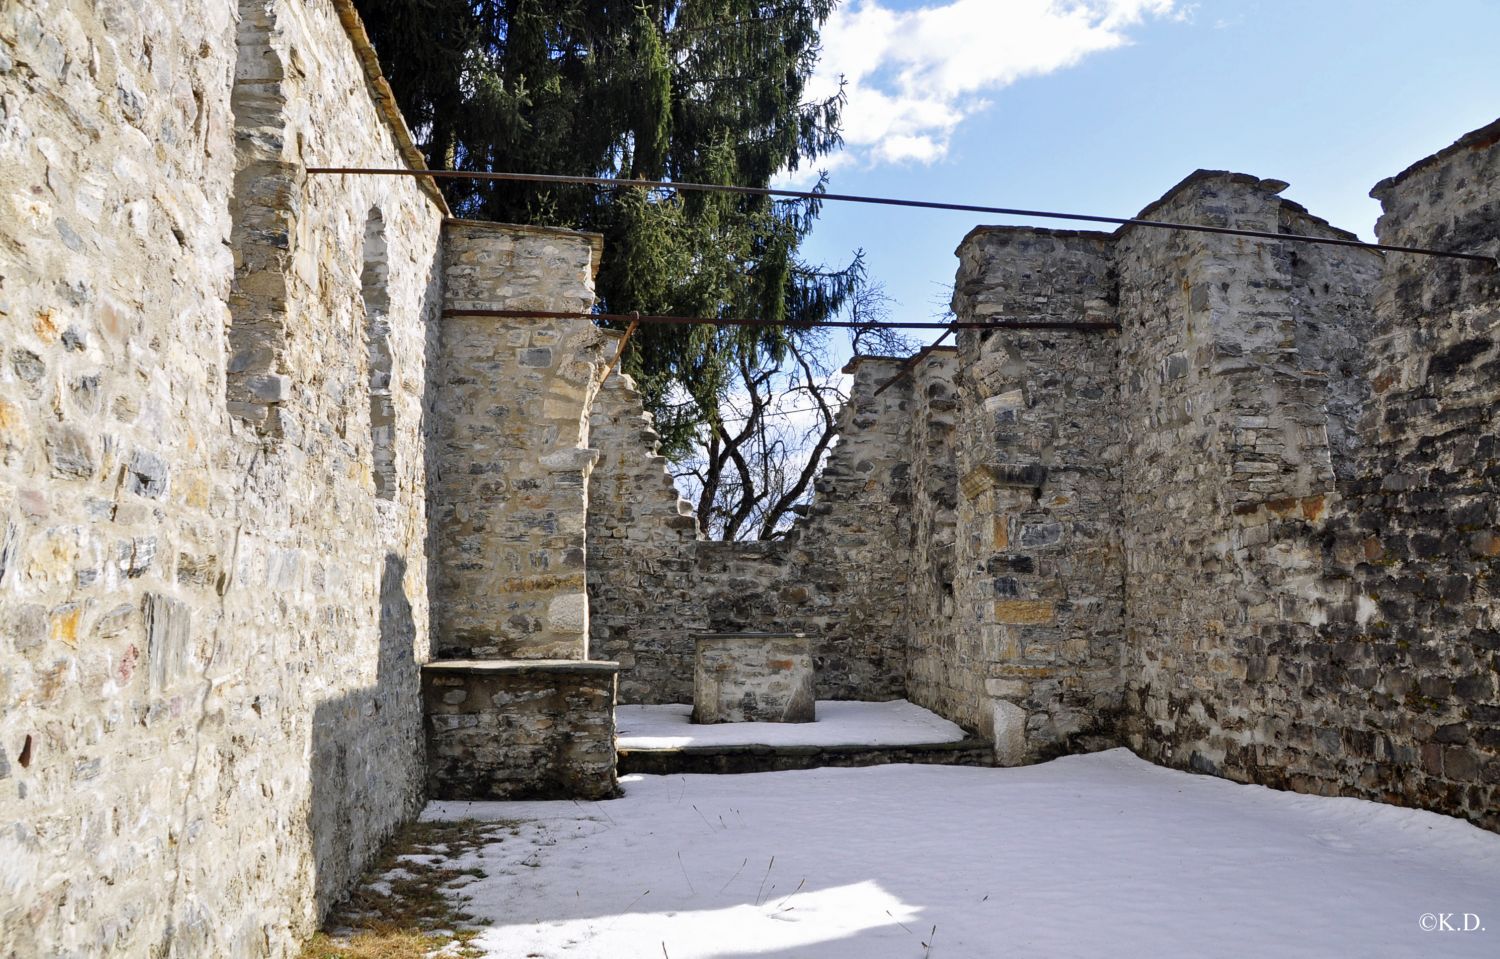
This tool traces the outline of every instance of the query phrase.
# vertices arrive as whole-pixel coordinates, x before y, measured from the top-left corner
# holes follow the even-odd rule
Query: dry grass
[[[484,875],[480,869],[455,869],[450,862],[482,845],[511,823],[460,821],[456,822],[421,822],[408,825],[390,840],[348,900],[333,910],[322,930],[304,946],[299,959],[423,959],[440,950],[444,959],[470,959],[481,954],[471,943],[480,931],[468,924],[473,917],[461,909],[465,896],[457,882],[466,877]],[[444,859],[432,864],[400,858],[415,855],[441,855]],[[382,882],[391,889],[389,895],[374,886]]]

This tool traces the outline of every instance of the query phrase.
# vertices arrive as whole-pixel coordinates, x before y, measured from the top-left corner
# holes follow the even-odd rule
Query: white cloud
[[[1184,16],[1185,10],[1174,0],[961,0],[904,11],[890,9],[877,0],[850,0],[835,11],[822,32],[823,54],[807,93],[814,98],[833,94],[843,76],[848,100],[844,115],[845,153],[823,159],[824,169],[856,163],[933,162],[946,154],[953,132],[965,119],[989,105],[984,96],[1026,77],[1038,76],[1071,66],[1088,55],[1129,44],[1128,29],[1151,17]]]

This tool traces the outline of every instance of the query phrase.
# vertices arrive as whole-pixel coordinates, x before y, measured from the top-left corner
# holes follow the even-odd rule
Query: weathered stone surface
[[[951,612],[928,611],[929,628],[914,634],[908,679],[910,699],[995,738],[997,750],[1006,764],[1111,743],[1113,715],[1119,710],[1123,558],[1118,539],[1119,464],[1118,387],[1115,334],[1097,331],[1040,331],[960,332],[956,426],[950,454],[961,477],[954,505],[936,508],[955,524],[953,573],[947,596],[928,594],[925,603],[942,602]],[[1115,319],[1117,294],[1110,239],[1103,234],[1014,228],[982,228],[971,233],[960,248],[954,307],[961,319],[988,321],[1108,322]],[[1016,709],[999,709],[996,695]],[[997,716],[1007,719],[1003,730],[995,728]]]
[[[694,552],[699,529],[690,504],[680,498],[657,448],[657,436],[631,378],[616,371],[604,383],[591,410],[591,442],[601,455],[590,476],[587,530],[591,645],[598,655],[621,663],[619,690],[622,703],[691,703],[692,697],[693,633],[708,629],[708,603],[696,585]],[[613,336],[606,352],[612,357],[619,336]]]
[[[616,662],[529,659],[525,660],[453,660],[428,663],[421,672],[425,705],[429,797],[438,799],[604,799],[616,794],[615,722],[614,718]]]
[[[807,636],[800,633],[719,633],[696,635],[692,721],[696,723],[753,722],[805,723],[816,720],[812,645]]]
[[[615,375],[605,384],[595,408],[591,442],[602,453],[591,479],[589,522],[591,621],[599,653],[622,662],[622,702],[691,702],[693,666],[692,633],[704,631],[801,631],[812,637],[818,698],[884,700],[905,695],[908,567],[891,560],[910,551],[914,429],[928,425],[912,414],[917,391],[946,394],[946,352],[940,352],[916,374],[876,397],[876,390],[896,374],[901,361],[861,357],[852,368],[851,398],[841,412],[841,436],[816,484],[814,502],[785,537],[768,542],[728,543],[700,540],[690,505],[681,502],[656,450],[657,438],[630,378]]]
[[[994,748],[987,740],[970,738],[954,742],[896,746],[767,746],[763,745],[713,746],[619,750],[619,774],[679,775],[684,774],[733,774],[811,769],[825,767],[856,767],[892,763],[901,763],[987,766],[995,764]]]
[[[442,306],[586,310],[597,246],[573,233],[452,222],[430,183],[409,178],[307,176],[307,165],[397,166],[415,156],[347,0],[149,0],[95,4],[14,0],[0,6],[0,247],[8,258],[0,286],[0,853],[0,954],[287,956],[421,796],[424,779],[419,666],[433,642],[458,655],[588,656],[587,637],[627,666],[623,687],[634,702],[685,700],[691,693],[692,631],[757,628],[809,632],[821,697],[912,698],[995,740],[1002,763],[1125,741],[1157,762],[1276,786],[1422,805],[1500,829],[1500,632],[1494,582],[1500,554],[1499,271],[1432,258],[1137,229],[1112,234],[983,228],[963,244],[956,307],[961,318],[1118,322],[1119,332],[967,331],[877,398],[899,361],[860,359],[840,436],[806,518],[774,544],[704,544],[671,486],[628,378],[614,376],[593,403],[603,338],[587,321],[437,317]],[[507,789],[602,794],[613,766],[609,683],[578,662],[577,684],[520,670],[487,694],[460,681],[431,696],[436,777]],[[1489,126],[1378,187],[1386,241],[1500,253],[1500,126]],[[1340,236],[1255,177],[1202,171],[1147,211],[1158,218]],[[454,599],[435,630],[434,594]]]
[[[1380,257],[1367,251],[1126,228],[1113,235],[986,227],[961,246],[955,308],[962,319],[1082,321],[1115,318],[1118,334],[1011,331],[960,335],[959,528],[954,615],[915,635],[908,681],[912,698],[972,728],[996,729],[997,750],[1027,757],[1124,741],[1153,760],[1239,779],[1423,805],[1496,827],[1496,687],[1491,531],[1496,525],[1496,271],[1432,258]],[[1491,198],[1500,175],[1495,126],[1376,188],[1387,209],[1379,228],[1385,242],[1487,251],[1500,247],[1500,221]],[[1143,213],[1154,218],[1328,236],[1345,235],[1277,196],[1284,183],[1200,170]],[[1033,490],[1013,490],[997,479],[1029,465],[1042,468]]]
[[[434,345],[440,207],[411,178],[301,178],[304,163],[403,166],[406,156],[344,22],[343,0],[208,0],[66,3],[20,0],[0,4],[0,140],[0,597],[0,861],[0,954],[23,956],[288,956],[392,830],[418,808],[423,782],[418,662],[427,656],[425,365]],[[391,502],[374,497],[362,394],[367,378],[361,319],[361,235],[372,207],[382,209],[391,258],[385,283],[395,372],[391,444],[401,485]],[[284,377],[259,393],[257,429],[232,414],[245,375]],[[275,347],[236,372],[248,333],[261,321],[275,325]]]
[[[1258,779],[1239,758],[1267,755],[1287,727],[1278,705],[1275,635],[1306,628],[1323,596],[1314,578],[1320,550],[1309,537],[1335,495],[1336,462],[1345,447],[1329,440],[1345,432],[1364,394],[1350,381],[1364,369],[1355,346],[1368,319],[1367,291],[1377,275],[1380,259],[1367,251],[1305,245],[1245,244],[1185,233],[1167,243],[1141,229],[1119,235],[1123,366],[1142,371],[1176,353],[1188,359],[1185,370],[1122,378],[1125,447],[1122,498],[1126,557],[1127,741],[1148,757],[1193,769]],[[1282,186],[1235,174],[1200,171],[1151,208],[1155,217],[1328,236],[1346,236],[1275,195]]]
[[[1265,681],[1276,694],[1281,739],[1258,751],[1229,749],[1225,762],[1227,775],[1244,774],[1300,789],[1350,793],[1468,816],[1491,829],[1500,829],[1500,608],[1495,591],[1500,562],[1486,535],[1500,524],[1500,357],[1495,330],[1500,318],[1500,269],[1464,262],[1393,254],[1373,291],[1373,319],[1361,337],[1370,391],[1348,469],[1340,471],[1337,500],[1308,548],[1316,551],[1320,603],[1267,637],[1265,655],[1280,665]],[[1500,126],[1497,121],[1373,189],[1384,210],[1376,230],[1381,242],[1500,255]],[[1329,540],[1358,545],[1351,554],[1328,549]]]
[[[1026,743],[1027,711],[1009,699],[997,697],[993,701],[992,735],[995,763],[1001,766],[1011,766],[1023,764],[1027,756]]]
[[[439,601],[433,649],[438,658],[588,658],[588,608],[584,569],[589,474],[598,453],[588,448],[590,413],[604,359],[601,335],[587,318],[511,318],[447,315],[442,324],[439,377],[435,384],[436,454],[440,468],[434,496]],[[526,310],[582,313],[592,306],[600,238],[571,231],[450,220],[444,230],[444,307],[449,310]]]

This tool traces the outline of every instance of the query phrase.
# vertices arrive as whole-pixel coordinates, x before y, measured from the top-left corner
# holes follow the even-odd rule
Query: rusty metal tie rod
[[[1335,237],[1324,237],[1152,220],[861,195],[776,189],[717,184],[526,173],[339,167],[308,167],[308,175],[382,175],[616,187],[634,187],[669,190],[726,193],[794,199],[849,202],[911,208],[943,210],[1009,216],[1089,222],[1246,237],[1274,241],[1300,242],[1467,260],[1493,267],[1500,265],[1500,258],[1489,255],[1378,243]]]

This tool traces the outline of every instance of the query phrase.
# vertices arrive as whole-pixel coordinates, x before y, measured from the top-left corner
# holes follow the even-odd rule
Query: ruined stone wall
[[[587,317],[508,317],[461,315],[466,310],[529,310],[581,314],[592,307],[601,238],[568,230],[449,220],[444,231],[444,295],[440,371],[434,382],[436,475],[433,496],[439,599],[433,646],[437,658],[588,659],[589,613],[585,581],[586,525],[589,473],[597,453],[588,447],[590,410],[603,364],[603,337]]]
[[[1038,230],[977,231],[960,250],[958,315],[1006,320],[1087,320],[1113,312],[1121,325],[1110,356],[1047,332],[971,333],[960,339],[956,600],[950,645],[913,640],[913,697],[964,723],[980,721],[985,693],[1000,700],[995,731],[1004,758],[1005,713],[1025,721],[1024,757],[1124,740],[1144,756],[1169,765],[1312,792],[1364,796],[1466,815],[1493,828],[1498,758],[1494,562],[1499,553],[1495,489],[1496,271],[1443,261],[1356,250],[1128,228],[1111,237]],[[1500,245],[1492,196],[1500,166],[1493,127],[1376,189],[1387,208],[1379,229],[1384,242],[1483,251]],[[1285,183],[1200,170],[1143,213],[1152,219],[1348,237],[1277,195]],[[1092,621],[1067,633],[1080,575],[1110,602],[1088,604]],[[1070,490],[1050,490],[1061,468],[1076,477]],[[1096,735],[1070,736],[1070,719]],[[1067,651],[1098,651],[1080,662]]]
[[[303,181],[301,164],[401,165],[409,154],[346,28],[347,4],[330,2],[43,3],[21,0],[0,8],[0,184],[0,717],[0,953],[24,955],[287,955],[395,825],[416,810],[423,778],[417,662],[427,657],[425,385],[434,321],[439,207],[409,178]],[[260,412],[229,387],[239,333],[267,319],[279,337],[256,386]],[[389,342],[386,431],[370,421],[372,336]],[[275,156],[262,181],[246,182],[235,147]],[[384,443],[394,482],[378,495],[376,444]],[[278,255],[233,244],[255,230]]]
[[[1429,258],[1133,227],[1111,235],[1013,228],[976,230],[963,244],[955,310],[966,320],[1118,323],[1118,331],[1016,330],[961,334],[952,394],[944,376],[917,376],[847,423],[845,459],[831,461],[812,514],[784,544],[695,544],[696,595],[713,628],[818,628],[800,606],[834,597],[868,558],[828,548],[832,518],[867,511],[906,600],[880,609],[906,638],[905,691],[913,700],[998,739],[1002,762],[1124,742],[1155,762],[1271,785],[1403,802],[1467,816],[1493,828],[1500,744],[1493,575],[1500,542],[1495,484],[1496,280],[1493,271]],[[1500,242],[1493,200],[1500,133],[1492,126],[1381,186],[1384,241],[1492,251]],[[1349,238],[1280,195],[1284,182],[1199,170],[1142,213],[1152,219]],[[902,503],[907,527],[882,526],[871,503]],[[685,537],[660,553],[684,564]],[[671,653],[651,666],[660,677],[674,674]],[[671,517],[676,497],[662,496],[654,513]]]
[[[1361,796],[1462,814],[1495,829],[1498,733],[1494,540],[1497,271],[1450,261],[1322,247],[1223,250],[1182,237],[1174,260],[1144,260],[1146,248],[1164,253],[1169,244],[1131,233],[1119,245],[1136,249],[1140,273],[1121,269],[1127,344],[1189,359],[1178,390],[1164,380],[1139,392],[1172,418],[1160,424],[1139,413],[1127,426],[1128,625],[1137,660],[1130,671],[1133,748],[1158,761],[1303,791]],[[1493,126],[1375,189],[1387,211],[1377,229],[1383,242],[1483,252],[1497,249],[1500,226],[1492,200],[1500,169]],[[1221,175],[1188,183],[1161,218],[1248,224],[1288,223],[1288,204],[1266,209],[1278,185]],[[1200,469],[1166,468],[1168,450],[1196,450]],[[1290,212],[1298,233],[1330,229],[1296,208]],[[1128,498],[1155,485],[1170,509],[1152,514],[1153,497]]]
[[[854,360],[848,399],[839,414],[839,438],[814,484],[815,494],[807,512],[782,539],[755,543],[700,542],[697,549],[696,577],[712,631],[805,632],[812,638],[818,699],[886,700],[905,696],[905,565],[895,558],[909,555],[910,455],[907,448],[912,411],[912,383],[909,376],[877,396],[875,392],[898,372],[901,362],[876,357]]]
[[[1293,719],[1292,733],[1271,758],[1275,771],[1252,770],[1254,776],[1307,791],[1351,794],[1465,815],[1493,830],[1500,827],[1500,470],[1500,268],[1391,253],[1377,290],[1373,323],[1368,331],[1371,398],[1352,479],[1340,484],[1345,506],[1323,542],[1327,593],[1342,598],[1315,632],[1290,636],[1280,661]],[[1500,255],[1500,127],[1497,122],[1373,189],[1385,210],[1376,230],[1381,242]]]
[[[1285,276],[1295,328],[1295,354],[1298,372],[1321,397],[1335,477],[1343,479],[1351,473],[1360,444],[1360,424],[1370,398],[1368,338],[1370,334],[1374,292],[1381,276],[1381,258],[1338,247],[1290,242],[1273,251],[1278,261],[1278,272]],[[1352,238],[1289,200],[1281,199],[1279,228],[1282,232]]]
[[[598,236],[561,229],[451,220],[443,228],[444,304],[439,360],[433,382],[435,605],[434,661],[422,668],[429,794],[432,799],[498,799],[607,798],[616,789],[614,733],[615,662],[590,661],[587,521],[591,470],[599,453],[590,447],[591,408],[600,385],[605,338],[588,317],[602,243]]]
[[[913,402],[911,425],[910,557],[907,566],[907,698],[947,715],[962,715],[960,704],[970,689],[959,650],[960,638],[952,627],[955,603],[958,472],[955,451],[959,398],[955,383],[956,349],[940,347],[923,359],[913,371]]]
[[[1159,762],[1243,778],[1286,738],[1304,741],[1316,731],[1293,726],[1281,670],[1298,668],[1280,656],[1289,637],[1307,632],[1326,615],[1327,599],[1317,580],[1321,554],[1314,538],[1337,505],[1330,426],[1341,427],[1357,410],[1357,394],[1326,368],[1369,323],[1363,294],[1379,262],[1371,252],[1334,247],[1289,251],[1274,244],[1193,233],[1126,230],[1117,241],[1121,321],[1122,413],[1125,445],[1123,494],[1127,644],[1132,657],[1126,674],[1131,720],[1128,741],[1139,753]],[[1152,218],[1268,230],[1287,224],[1287,207],[1277,195],[1285,183],[1200,170],[1146,211]],[[1329,230],[1294,208],[1299,233]]]
[[[802,631],[813,638],[819,698],[883,700],[905,696],[907,631],[906,598],[910,550],[913,384],[908,377],[877,397],[874,392],[898,372],[901,361],[862,357],[852,367],[851,397],[840,414],[840,441],[829,454],[808,512],[784,538],[765,542],[727,543],[699,539],[696,524],[683,510],[655,452],[656,436],[642,416],[639,395],[623,381],[606,389],[594,417],[594,443],[602,450],[597,499],[591,499],[589,532],[600,553],[590,569],[590,594],[603,654],[622,661],[621,696],[624,702],[690,702],[692,689],[693,631]]]
[[[1123,573],[1118,533],[1120,488],[1115,335],[1107,329],[960,331],[958,479],[954,632],[957,663],[945,664],[953,687],[931,700],[946,714],[999,740],[1001,761],[1014,762],[1111,741],[1120,698]],[[954,313],[964,321],[1038,323],[1110,323],[1116,314],[1110,238],[1104,234],[982,227],[961,244]]]
[[[696,586],[693,563],[699,526],[691,503],[680,498],[664,457],[658,454],[659,438],[632,379],[617,371],[604,382],[592,409],[591,442],[601,452],[590,478],[588,522],[590,641],[598,656],[621,663],[619,695],[623,703],[692,703],[693,633],[708,629],[708,609]]]

